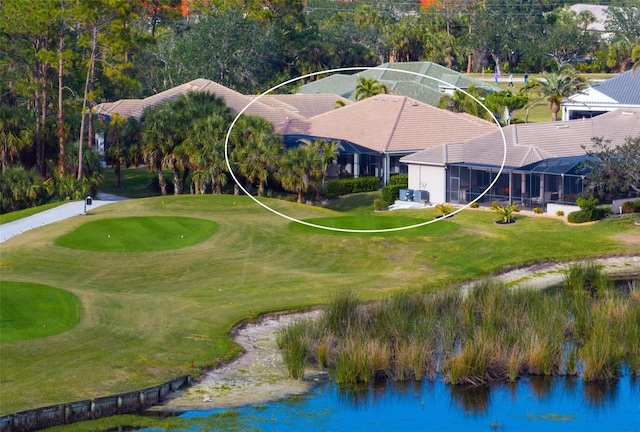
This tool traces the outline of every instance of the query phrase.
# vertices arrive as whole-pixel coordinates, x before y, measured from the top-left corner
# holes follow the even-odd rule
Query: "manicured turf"
[[[382,236],[405,235],[413,236],[420,235],[431,235],[451,232],[456,230],[459,226],[444,220],[424,219],[420,219],[403,216],[396,217],[387,215],[380,215],[369,214],[365,215],[317,218],[304,220],[304,221],[320,227],[327,227],[328,229],[313,227],[297,223],[292,223],[292,228],[303,231],[329,233],[344,235],[354,234],[359,235],[375,235]],[[349,230],[353,232],[343,232],[338,230]],[[416,225],[426,224],[422,226]]]
[[[24,340],[35,339],[62,333],[77,325],[79,318],[79,305],[75,296],[71,292],[45,285],[24,282],[8,281],[3,280],[0,291],[0,343]]]
[[[73,231],[56,239],[56,245],[74,249],[111,252],[138,252],[168,250],[190,246],[200,242],[214,233],[218,225],[208,220],[182,217],[130,217],[126,218],[104,219],[85,223]]]
[[[80,229],[89,217],[77,217],[28,231],[3,243],[0,259],[0,283],[25,280],[57,287],[76,294],[83,308],[80,323],[64,333],[44,338],[1,343],[0,348],[0,415],[35,407],[84,399],[149,387],[185,373],[195,374],[237,354],[228,335],[233,325],[267,312],[297,309],[328,303],[340,290],[356,290],[360,299],[382,298],[394,292],[451,289],[451,285],[513,266],[544,260],[566,260],[606,254],[640,253],[640,229],[630,220],[615,219],[588,226],[567,226],[557,219],[519,214],[517,223],[503,227],[493,223],[499,217],[492,211],[466,210],[449,219],[428,226],[435,229],[453,225],[455,230],[440,234],[410,235],[340,235],[292,228],[291,222],[264,209],[245,196],[190,195],[128,200],[92,209],[90,222],[124,220],[132,218],[191,218],[217,225],[215,233],[186,248],[142,252],[91,252],[56,245],[56,239]],[[369,211],[340,204],[341,211],[271,199],[263,199],[273,209],[300,220],[362,216]],[[431,221],[436,214],[435,209],[394,211],[374,216]],[[371,202],[368,198],[359,204],[370,210]]]
[[[21,210],[0,215],[0,225],[18,220],[58,206],[67,203],[64,201],[61,201]]]

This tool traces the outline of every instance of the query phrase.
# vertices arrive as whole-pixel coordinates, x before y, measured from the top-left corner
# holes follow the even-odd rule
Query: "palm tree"
[[[140,139],[140,124],[134,117],[123,118],[115,114],[110,121],[106,136],[108,147],[106,153],[107,160],[114,166],[115,182],[115,187],[120,190],[121,184],[121,165],[129,166],[133,160],[137,157],[135,148],[136,144]]]
[[[450,111],[460,113],[465,113],[488,120],[492,120],[490,114],[483,108],[481,104],[467,95],[467,93],[479,100],[486,96],[486,91],[478,89],[473,85],[470,85],[466,90],[466,93],[459,90],[454,91],[453,95],[446,94],[441,97],[438,104],[438,107]]]
[[[172,111],[169,104],[164,104],[153,109],[146,109],[142,118],[143,127],[142,136],[142,150],[145,161],[150,170],[157,172],[159,188],[162,195],[167,195],[167,185],[163,170],[166,165],[166,160],[173,147],[173,135],[170,126],[174,120]]]
[[[541,80],[532,80],[529,85],[522,89],[524,93],[532,96],[530,100],[529,106],[532,106],[544,100],[550,102],[551,117],[552,121],[557,121],[562,101],[566,98],[585,88],[587,84],[577,73],[573,67],[569,65],[565,65],[559,71],[550,73],[544,72]]]
[[[329,163],[337,159],[339,154],[343,149],[341,144],[333,140],[318,139],[314,140],[306,139],[301,139],[297,141],[315,151],[320,155],[319,161],[320,165],[321,180],[320,189],[325,189],[326,173]]]
[[[241,117],[235,125],[231,141],[234,146],[233,153],[234,162],[237,166],[240,173],[250,184],[258,183],[258,196],[264,196],[268,178],[271,173],[275,171],[280,157],[285,148],[282,139],[274,130],[272,124],[262,117],[249,115]]]
[[[190,163],[193,168],[193,179],[195,192],[205,193],[206,184],[210,182],[213,192],[218,194],[222,193],[222,188],[227,184],[228,178],[227,174],[228,170],[224,156],[224,145],[227,129],[230,122],[227,109],[221,112],[215,112],[208,117],[195,121],[189,135],[183,143],[184,149],[189,157]]]
[[[640,67],[640,43],[633,48],[631,57],[634,62],[632,66],[632,73],[635,74]]]
[[[309,190],[313,178],[319,176],[321,161],[319,153],[310,146],[303,146],[295,147],[288,150],[283,156],[279,167],[278,176],[284,189],[297,194],[297,202],[301,203],[303,199],[303,194]]]
[[[24,120],[17,110],[4,106],[0,108],[0,165],[3,172],[12,163],[14,158],[17,157],[22,149],[28,146],[31,141],[31,134],[29,130],[25,128],[25,124]]]
[[[384,94],[388,93],[388,87],[380,82],[374,78],[370,78],[360,77],[358,80],[358,84],[355,91],[355,100],[360,101],[378,94],[384,93]]]

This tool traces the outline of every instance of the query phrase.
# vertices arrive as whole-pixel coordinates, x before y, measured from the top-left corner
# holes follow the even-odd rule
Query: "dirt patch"
[[[191,410],[206,410],[216,408],[229,408],[247,405],[254,405],[295,395],[305,394],[320,382],[328,378],[325,372],[307,369],[304,381],[290,379],[276,341],[277,330],[298,320],[318,318],[321,311],[299,313],[264,317],[256,323],[245,324],[234,331],[233,338],[246,351],[233,362],[204,374],[195,384],[185,391],[179,392],[165,403],[149,409],[153,411],[166,411],[177,412]]]
[[[625,245],[633,247],[640,246],[640,227],[638,227],[638,233],[623,233],[613,236],[613,239]]]

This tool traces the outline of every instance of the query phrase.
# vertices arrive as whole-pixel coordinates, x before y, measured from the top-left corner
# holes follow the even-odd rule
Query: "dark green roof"
[[[386,63],[371,69],[367,69],[354,75],[336,74],[301,86],[298,93],[307,94],[336,94],[355,101],[355,91],[359,77],[374,78],[387,86],[389,90],[398,95],[410,97],[416,100],[432,105],[437,105],[445,90],[450,90],[454,88],[467,88],[471,85],[491,91],[499,91],[500,89],[482,81],[476,80],[438,64],[431,62],[396,62],[392,63]]]

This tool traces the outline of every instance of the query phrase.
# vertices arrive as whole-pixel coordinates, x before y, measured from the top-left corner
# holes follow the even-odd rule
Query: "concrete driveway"
[[[26,231],[42,226],[76,216],[84,214],[85,209],[85,200],[80,201],[73,201],[19,220],[0,225],[0,244],[9,239]],[[89,210],[115,202],[125,200],[124,198],[108,194],[100,194],[99,192],[97,199],[92,199],[92,206],[86,206],[86,209]]]

